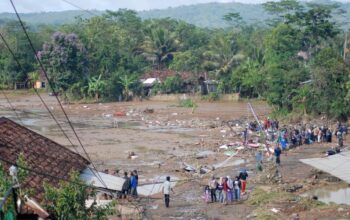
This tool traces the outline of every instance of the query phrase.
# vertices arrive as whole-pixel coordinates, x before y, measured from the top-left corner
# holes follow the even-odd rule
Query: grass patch
[[[293,194],[285,192],[268,192],[260,188],[256,188],[252,193],[247,201],[249,205],[260,205],[269,203],[273,202],[282,201],[291,200],[294,198]]]
[[[211,102],[220,100],[220,96],[219,93],[215,92],[211,92],[213,93],[210,93],[207,95],[202,96],[201,98],[202,100]]]
[[[267,210],[263,208],[258,208],[260,209],[257,209],[253,211],[253,216],[254,214],[255,219],[264,220],[278,220],[279,218],[272,213],[271,212],[270,210]]]
[[[181,99],[180,101],[179,99],[178,107],[192,108],[196,108],[197,106],[197,104],[191,99]]]
[[[330,207],[330,206],[320,201],[315,200],[308,198],[302,198],[298,204],[301,208],[305,210],[305,211],[310,210],[315,208]]]

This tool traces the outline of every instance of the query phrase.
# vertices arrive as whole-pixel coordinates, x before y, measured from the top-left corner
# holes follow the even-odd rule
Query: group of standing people
[[[332,136],[334,135],[338,142],[338,146],[342,147],[344,138],[347,133],[347,126],[338,122],[336,128],[333,130],[326,126],[309,126],[301,125],[288,128],[284,125],[283,127],[279,125],[279,121],[268,118],[263,121],[262,127],[255,122],[250,122],[248,127],[243,131],[243,138],[245,143],[250,141],[249,140],[247,128],[252,131],[256,131],[257,132],[262,130],[265,131],[267,139],[272,142],[276,142],[283,150],[288,146],[293,147],[300,146],[304,144],[321,143],[321,142],[330,143],[332,142]]]
[[[269,119],[265,119],[262,129],[265,133],[268,141],[274,143],[273,153],[276,165],[280,166],[281,162],[281,157],[282,151],[288,148],[300,146],[304,144],[309,145],[315,143],[332,143],[332,136],[334,135],[337,140],[337,147],[326,152],[329,156],[340,152],[340,147],[343,147],[343,142],[347,133],[347,126],[338,122],[335,129],[332,131],[329,127],[325,126],[310,126],[308,127],[303,125],[295,126],[292,128],[288,128],[284,126],[280,127],[278,121]],[[262,166],[263,154],[261,150],[256,151],[256,165],[257,171],[262,171]],[[249,129],[253,131],[258,131],[262,128],[254,126],[253,127],[253,123],[250,123]],[[245,130],[243,131],[244,141],[248,140],[247,139],[246,134],[248,132]]]
[[[325,125],[320,127],[316,126],[311,126],[307,128],[304,126],[299,126],[299,128],[295,127],[293,129],[289,129],[285,127],[277,131],[277,142],[284,150],[288,144],[292,147],[300,146],[304,144],[308,145],[315,143],[332,143],[332,136],[334,135],[337,140],[338,145],[342,148],[344,138],[347,132],[347,127],[338,123],[337,127],[333,131]]]
[[[125,180],[122,187],[122,192],[121,197],[126,199],[128,195],[130,195],[135,198],[139,197],[138,196],[137,190],[138,184],[138,174],[137,170],[135,170],[128,173],[129,172],[124,172],[124,180]]]
[[[242,169],[239,174],[239,175],[232,179],[228,176],[224,177],[220,177],[218,181],[214,175],[211,179],[210,179],[208,184],[205,188],[205,201],[214,203],[215,202],[219,202],[225,204],[226,204],[230,203],[234,201],[238,201],[241,199],[241,195],[246,193],[246,189],[248,174],[246,170]]]

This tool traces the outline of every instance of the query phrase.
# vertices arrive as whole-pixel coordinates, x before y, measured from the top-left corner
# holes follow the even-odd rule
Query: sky
[[[77,7],[72,6],[72,4],[77,6],[83,9],[110,10],[117,10],[120,8],[126,8],[141,11],[139,10],[161,9],[170,7],[174,7],[184,5],[188,5],[201,3],[216,2],[233,2],[233,0],[13,0],[18,11],[22,13],[37,12],[59,11],[72,10],[77,10]],[[0,0],[0,12],[13,12],[11,5],[9,0]],[[267,1],[265,0],[234,0],[235,2],[250,3],[262,3]],[[337,0],[340,2],[350,2],[350,0]]]

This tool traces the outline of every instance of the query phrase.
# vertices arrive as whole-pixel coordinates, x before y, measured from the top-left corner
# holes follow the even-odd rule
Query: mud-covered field
[[[327,205],[307,198],[313,193],[302,196],[307,192],[327,186],[346,188],[345,184],[326,174],[318,173],[310,167],[299,162],[300,158],[320,157],[329,147],[335,145],[316,144],[293,149],[282,154],[281,180],[276,183],[267,181],[260,175],[268,175],[268,173],[257,175],[255,169],[255,163],[254,150],[242,150],[228,162],[207,174],[184,171],[185,164],[190,165],[197,170],[201,167],[209,168],[216,167],[228,158],[219,147],[223,145],[241,140],[240,134],[246,122],[254,120],[253,116],[248,110],[247,102],[199,102],[197,109],[178,107],[178,102],[164,102],[144,101],[137,102],[82,104],[65,104],[64,108],[67,112],[82,142],[93,161],[100,170],[108,169],[111,174],[120,171],[138,169],[140,178],[140,184],[153,183],[168,175],[178,180],[169,209],[164,208],[161,194],[148,197],[142,197],[133,203],[144,208],[143,218],[148,219],[292,219],[292,215],[299,214],[300,219],[338,219],[349,215],[350,210],[348,206],[335,204]],[[7,103],[5,98],[1,97],[0,102],[0,115],[8,117],[47,137],[52,139],[65,146],[72,148],[69,143],[37,97],[29,94],[19,93],[9,95],[12,104],[16,109],[21,121],[16,116]],[[248,193],[243,197],[241,202],[227,205],[216,203],[205,203],[203,199],[204,188],[212,174],[217,177],[230,175],[232,178],[238,174],[239,169],[244,167],[249,170]],[[43,98],[77,147],[77,150],[83,154],[58,105],[55,98],[43,93]],[[251,102],[258,116],[262,119],[270,113],[270,109],[264,102]],[[286,188],[293,188],[294,184],[303,186],[294,192],[287,192]],[[232,131],[227,125],[226,121],[231,121],[234,126]],[[135,159],[131,159],[128,155],[135,155]],[[266,167],[271,163],[266,161]],[[120,204],[127,204],[124,200]]]

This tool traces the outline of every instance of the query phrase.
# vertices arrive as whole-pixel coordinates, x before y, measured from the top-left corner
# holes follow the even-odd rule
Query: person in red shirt
[[[226,177],[224,178],[223,189],[223,194],[224,200],[223,198],[225,206],[227,204],[228,194],[231,189],[230,188],[228,185],[227,180],[228,182],[228,178]]]
[[[268,128],[268,119],[265,119],[264,122],[264,129],[267,130]]]

